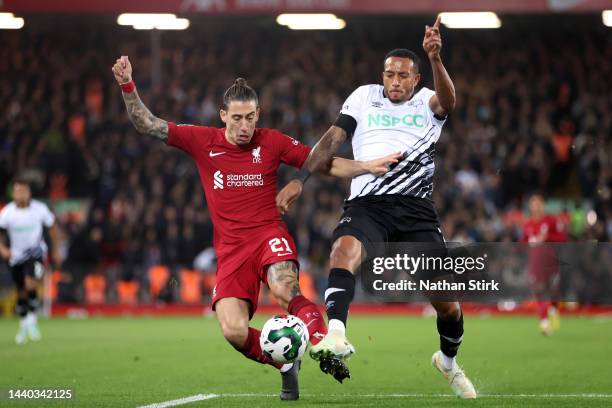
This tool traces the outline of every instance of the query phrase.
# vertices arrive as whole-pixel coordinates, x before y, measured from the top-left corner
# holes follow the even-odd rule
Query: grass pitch
[[[434,319],[411,317],[352,317],[349,322],[350,339],[358,351],[350,363],[352,378],[341,385],[319,371],[318,366],[306,356],[301,373],[301,396],[298,402],[279,402],[280,376],[273,368],[259,365],[244,358],[225,342],[214,318],[94,318],[83,320],[54,319],[41,321],[42,341],[21,346],[14,345],[17,320],[0,320],[0,390],[32,388],[71,388],[76,396],[72,401],[9,402],[4,396],[0,406],[35,407],[135,407],[198,395],[205,400],[188,403],[184,407],[310,407],[504,407],[612,407],[612,318],[563,318],[560,332],[547,339],[539,335],[536,318],[466,316],[465,337],[458,359],[482,396],[476,401],[464,401],[454,398],[441,375],[431,367],[430,359],[438,344]],[[260,328],[265,318],[259,317],[252,323]]]

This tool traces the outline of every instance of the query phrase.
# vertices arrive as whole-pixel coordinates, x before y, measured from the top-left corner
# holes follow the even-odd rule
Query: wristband
[[[293,175],[292,180],[297,180],[304,184],[310,176],[310,172],[304,168],[302,168]]]
[[[121,89],[123,93],[130,93],[134,92],[135,88],[135,84],[133,80],[132,80],[127,83],[121,84],[120,85]]]

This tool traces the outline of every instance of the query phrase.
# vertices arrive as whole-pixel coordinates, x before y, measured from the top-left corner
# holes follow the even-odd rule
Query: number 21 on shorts
[[[270,247],[272,252],[277,254],[278,256],[282,256],[294,253],[293,252],[290,247],[288,241],[284,238],[272,238],[268,243]]]

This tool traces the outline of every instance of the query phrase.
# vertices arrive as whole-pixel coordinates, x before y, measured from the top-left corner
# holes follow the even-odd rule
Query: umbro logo
[[[210,157],[213,157],[225,154],[227,152],[219,152],[215,153],[212,151],[210,151],[209,154]]]
[[[348,223],[352,221],[351,217],[345,217],[340,220],[339,224],[346,223],[344,222]]]

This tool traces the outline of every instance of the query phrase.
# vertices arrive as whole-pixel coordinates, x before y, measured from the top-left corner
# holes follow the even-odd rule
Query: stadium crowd
[[[240,75],[259,92],[262,113],[259,126],[276,128],[312,146],[336,118],[342,101],[360,84],[379,82],[383,55],[392,48],[408,46],[424,57],[421,47],[422,27],[393,24],[367,24],[362,22],[338,33],[293,33],[277,27],[236,24],[231,31],[218,24],[195,24],[187,31],[161,34],[161,83],[154,85],[149,33],[81,26],[52,31],[30,28],[0,35],[0,185],[5,186],[3,202],[9,201],[8,187],[13,176],[23,175],[33,182],[35,195],[54,203],[69,198],[87,199],[88,209],[83,221],[69,215],[60,219],[67,243],[65,268],[79,278],[100,267],[111,281],[122,279],[145,280],[144,271],[152,265],[190,265],[201,251],[211,246],[212,226],[195,167],[185,154],[139,134],[132,127],[110,69],[118,55],[130,55],[139,94],[155,115],[174,122],[222,126],[217,114],[222,93]],[[444,61],[457,89],[457,108],[448,121],[437,144],[434,197],[447,241],[518,241],[528,194],[537,190],[556,200],[556,211],[565,211],[570,222],[571,241],[608,241],[612,233],[612,154],[612,37],[609,30],[543,26],[534,32],[502,30],[486,34],[445,30]],[[286,218],[307,268],[324,282],[331,236],[348,190],[348,182],[313,176],[306,185],[304,194]],[[434,88],[426,57],[421,66],[424,85]],[[294,170],[282,168],[279,186],[283,186]],[[350,146],[346,143],[341,153],[350,155]],[[604,274],[601,282],[612,280]]]

